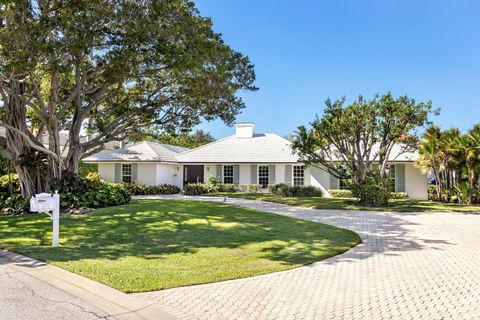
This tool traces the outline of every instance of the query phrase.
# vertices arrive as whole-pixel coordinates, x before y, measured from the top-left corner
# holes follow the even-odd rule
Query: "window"
[[[391,192],[395,192],[396,174],[396,166],[392,164],[393,165],[389,165],[389,188]]]
[[[268,186],[269,182],[269,167],[267,166],[259,166],[258,169],[258,183],[264,188],[266,188]]]
[[[223,167],[223,183],[228,184],[233,184],[234,179],[233,166],[231,165],[227,165]]]
[[[295,186],[299,186],[304,185],[304,166],[293,166],[293,185]]]
[[[132,182],[132,165],[130,164],[122,164],[122,182],[128,182],[126,183]]]
[[[349,188],[349,186],[350,178],[347,178],[343,179],[339,179],[339,189],[344,190],[350,189]]]

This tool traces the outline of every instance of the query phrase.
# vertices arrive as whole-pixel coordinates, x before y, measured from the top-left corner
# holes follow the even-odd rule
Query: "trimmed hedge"
[[[234,193],[239,191],[238,185],[232,184],[220,184],[200,183],[190,183],[192,184],[185,185],[183,189],[182,193],[186,195],[200,195],[208,193],[225,192]]]
[[[274,194],[281,196],[290,197],[322,197],[322,193],[320,189],[313,186],[290,186],[281,182],[280,184],[277,184],[269,186],[269,191]]]
[[[331,196],[337,198],[352,198],[353,196],[352,191],[347,189],[332,189],[328,190]],[[403,192],[390,192],[390,194],[389,198],[392,199],[407,199],[409,198],[407,193]]]
[[[176,186],[167,184],[163,184],[154,186],[150,186],[142,185],[135,183],[125,183],[124,186],[127,191],[132,195],[165,195],[176,194],[180,193],[181,189]]]

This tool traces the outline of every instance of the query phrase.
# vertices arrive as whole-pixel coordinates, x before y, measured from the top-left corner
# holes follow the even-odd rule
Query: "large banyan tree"
[[[238,90],[256,90],[253,84],[255,77],[253,66],[247,57],[229,47],[213,29],[211,20],[200,15],[193,3],[187,0],[147,0],[143,1],[115,0],[84,1],[78,0],[16,0],[0,2],[0,126],[7,128],[6,149],[0,145],[1,154],[10,158],[21,181],[22,195],[27,197],[35,192],[46,190],[51,178],[61,178],[66,171],[76,173],[81,159],[102,149],[105,143],[124,139],[128,135],[134,135],[151,126],[169,131],[190,129],[203,119],[210,120],[218,118],[230,125],[245,104],[238,95]],[[69,137],[64,146],[60,142],[61,131],[68,131]],[[42,134],[48,135],[48,145],[44,145],[39,139]],[[82,140],[81,135],[88,135],[90,139]]]

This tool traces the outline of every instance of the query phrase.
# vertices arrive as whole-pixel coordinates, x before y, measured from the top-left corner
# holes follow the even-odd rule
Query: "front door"
[[[184,185],[190,184],[191,183],[204,182],[204,166],[202,165],[185,165],[184,168]]]

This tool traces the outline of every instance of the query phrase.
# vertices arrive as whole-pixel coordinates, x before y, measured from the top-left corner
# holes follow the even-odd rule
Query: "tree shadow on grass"
[[[0,247],[9,249],[51,262],[69,262],[85,259],[101,259],[114,260],[126,257],[134,257],[146,259],[166,259],[173,254],[194,254],[204,248],[240,249],[259,244],[258,251],[263,259],[280,262],[285,265],[297,265],[313,262],[346,250],[357,243],[358,238],[355,233],[334,227],[223,204],[192,201],[159,200],[155,201],[136,201],[124,206],[100,209],[89,215],[61,217],[61,248],[50,248],[51,222],[47,216],[37,214],[3,218],[0,222],[3,231],[0,235]]]

